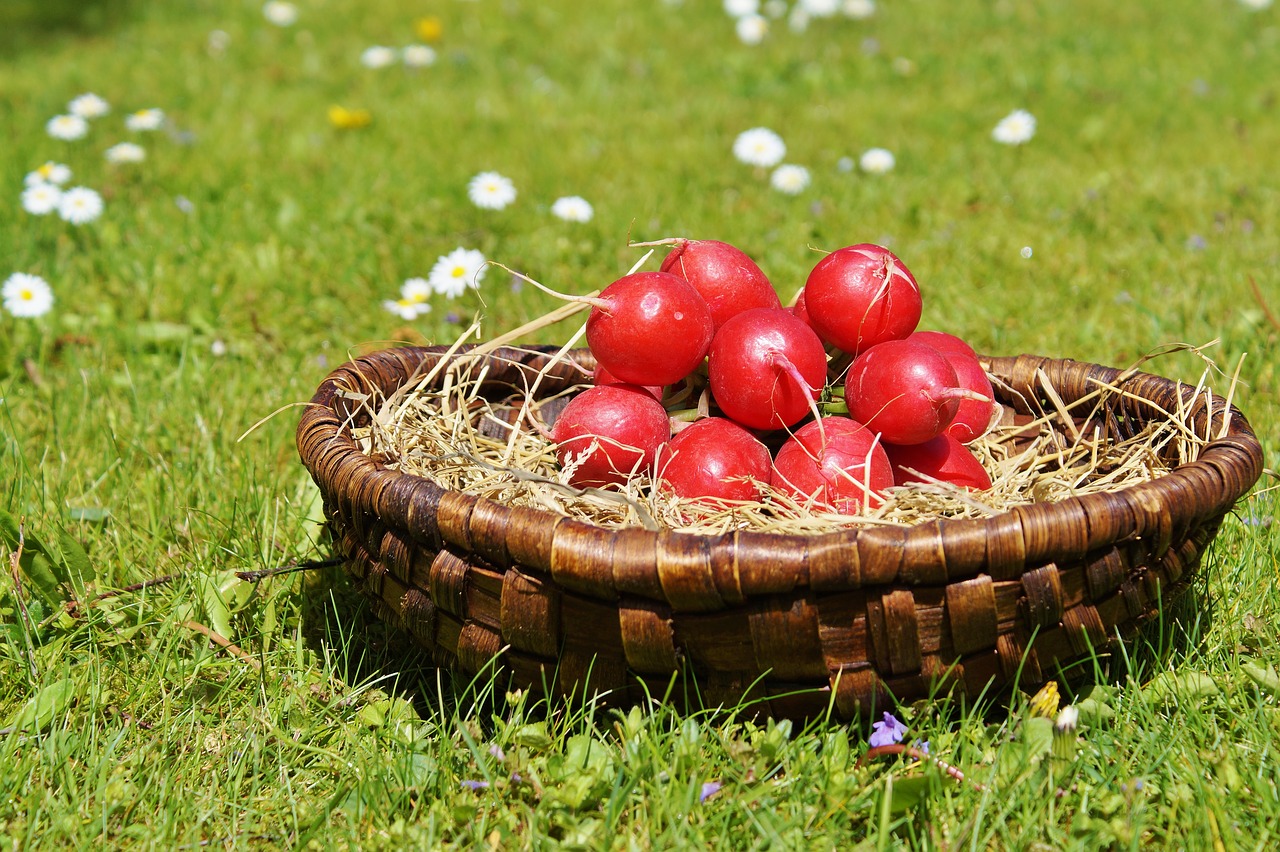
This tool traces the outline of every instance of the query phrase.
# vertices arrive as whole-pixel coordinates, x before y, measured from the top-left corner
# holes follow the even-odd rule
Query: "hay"
[[[1127,399],[1120,386],[1102,385],[1075,403],[1066,404],[1043,375],[1038,376],[1047,406],[1024,405],[1039,414],[1016,416],[1007,407],[991,432],[969,445],[993,479],[990,491],[974,492],[942,482],[920,483],[891,489],[881,505],[857,515],[833,514],[765,486],[760,503],[689,502],[656,491],[647,472],[637,471],[624,488],[582,489],[567,485],[570,471],[561,467],[546,432],[551,414],[570,394],[544,399],[538,397],[538,378],[498,401],[481,394],[484,372],[479,354],[460,356],[417,382],[404,385],[374,409],[371,425],[355,433],[364,451],[392,469],[431,478],[444,487],[512,506],[528,506],[606,527],[670,528],[686,532],[711,534],[737,530],[817,534],[845,527],[870,524],[911,525],[936,518],[979,518],[999,514],[1014,506],[1118,489],[1154,479],[1193,459],[1214,436],[1194,431],[1190,401],[1150,419],[1135,435],[1119,436],[1114,413]],[[1212,363],[1208,365],[1190,400],[1202,399],[1213,411],[1226,410],[1230,400],[1215,396],[1207,386]],[[561,349],[562,354],[575,344],[577,334]],[[1201,348],[1177,346],[1202,356]],[[590,376],[584,372],[582,388],[590,385]]]

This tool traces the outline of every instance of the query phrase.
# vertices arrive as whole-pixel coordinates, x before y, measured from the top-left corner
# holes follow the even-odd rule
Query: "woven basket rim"
[[[607,600],[633,594],[689,609],[705,610],[734,605],[761,594],[860,589],[874,585],[950,582],[973,575],[1076,558],[1112,542],[1155,536],[1168,538],[1173,531],[1227,512],[1261,478],[1263,449],[1243,413],[1230,405],[1230,427],[1203,447],[1198,457],[1147,483],[1052,502],[1022,505],[983,519],[935,519],[913,526],[871,526],[807,535],[738,531],[712,535],[660,530],[604,528],[542,510],[508,506],[445,488],[429,478],[386,468],[364,454],[349,434],[353,411],[346,400],[377,390],[385,395],[394,387],[369,384],[369,377],[390,373],[395,387],[413,378],[426,360],[442,356],[449,347],[407,347],[383,350],[353,359],[329,373],[302,414],[296,435],[301,460],[325,492],[340,494],[358,511],[370,513],[428,545],[456,547],[474,552],[498,566],[516,563],[525,571],[541,572],[570,590]],[[1110,383],[1121,377],[1139,400],[1186,397],[1191,386],[1153,374],[1070,360],[1024,355],[981,359],[997,375],[1084,374]],[[577,542],[571,559],[556,550],[566,536]],[[491,357],[522,357],[533,350],[503,350]],[[1199,411],[1198,418],[1218,417],[1217,411]],[[1191,410],[1204,403],[1196,396]]]

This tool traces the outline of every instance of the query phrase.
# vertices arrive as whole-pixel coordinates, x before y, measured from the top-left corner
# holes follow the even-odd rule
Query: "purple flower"
[[[460,782],[461,787],[475,792],[486,789],[490,786],[488,782],[483,780],[477,780],[467,779]]]
[[[702,784],[699,801],[704,802],[709,798],[719,792],[723,785],[721,781],[709,781]]]
[[[907,727],[891,713],[885,712],[883,716],[883,721],[873,723],[871,735],[868,742],[870,747],[879,747],[899,743],[907,733]]]
[[[492,744],[489,749],[489,754],[494,757],[499,761],[505,761],[506,757],[504,752],[500,746],[496,744]]]

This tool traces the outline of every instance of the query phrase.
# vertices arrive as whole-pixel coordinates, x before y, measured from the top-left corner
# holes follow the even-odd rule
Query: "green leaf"
[[[193,335],[193,330],[189,325],[160,321],[140,323],[134,329],[134,338],[139,342],[155,345],[172,344],[184,342]]]
[[[88,554],[79,541],[66,530],[59,527],[57,531],[58,548],[67,574],[67,578],[78,593],[82,593],[85,587],[94,580],[96,575]]]
[[[537,722],[523,725],[515,730],[512,735],[512,740],[515,744],[535,750],[544,750],[550,747],[552,740],[548,733],[545,722]]]
[[[69,678],[64,678],[43,687],[16,713],[9,725],[15,729],[31,732],[45,729],[68,708],[76,696],[76,682]]]
[[[68,507],[68,516],[70,520],[84,523],[101,524],[106,522],[111,516],[111,510],[101,507]]]
[[[26,577],[30,580],[33,587],[51,604],[57,605],[65,602],[65,597],[61,589],[61,583],[56,575],[53,563],[42,553],[36,550],[24,550],[19,563]]]
[[[1116,713],[1112,705],[1114,698],[1114,690],[1108,687],[1100,685],[1094,685],[1084,692],[1074,703],[1079,712],[1082,723],[1092,726],[1096,726],[1109,721],[1115,718]]]
[[[1190,708],[1207,699],[1219,695],[1220,690],[1215,681],[1206,673],[1193,671],[1181,672],[1162,672],[1151,680],[1143,689],[1152,699],[1174,704],[1185,704]]]
[[[217,585],[209,577],[202,577],[200,581],[201,593],[201,601],[208,624],[215,632],[228,639],[232,638],[231,611]]]
[[[1241,663],[1241,670],[1264,694],[1271,695],[1280,694],[1280,676],[1272,665],[1268,664],[1264,666],[1256,661],[1249,660]]]
[[[887,784],[890,798],[889,809],[891,814],[899,814],[916,807],[925,801],[932,795],[934,787],[930,778],[922,775],[915,776],[890,776],[890,780]]]

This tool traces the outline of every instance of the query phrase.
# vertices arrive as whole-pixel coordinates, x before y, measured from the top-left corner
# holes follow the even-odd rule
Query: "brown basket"
[[[706,705],[761,699],[767,712],[780,717],[806,717],[828,710],[845,719],[890,699],[913,700],[949,689],[972,697],[1016,683],[1033,687],[1126,637],[1186,587],[1224,516],[1262,474],[1262,448],[1241,412],[1232,409],[1229,429],[1190,462],[1151,482],[1108,492],[1019,507],[983,520],[936,520],[911,527],[869,527],[810,536],[742,532],[717,535],[606,529],[530,508],[514,508],[446,489],[430,479],[385,468],[364,454],[351,439],[351,427],[368,423],[368,408],[444,358],[444,348],[399,348],[357,359],[335,370],[320,386],[297,431],[300,456],[319,486],[339,550],[381,617],[404,627],[444,664],[475,673],[497,657],[519,684],[566,694],[576,690],[605,691],[618,703],[664,693],[675,671],[691,675]],[[1211,412],[1191,388],[1161,377],[1084,363],[1023,355],[983,361],[1009,387],[1000,401],[1026,413],[1041,400],[1040,370],[1068,405],[1106,382],[1125,391],[1098,422],[1113,435],[1128,436],[1165,411],[1189,404],[1198,435],[1225,414],[1219,399]],[[542,352],[501,348],[488,356],[486,385],[500,397],[521,386],[550,359]],[[541,382],[540,393],[550,396],[581,381],[581,371],[562,361]],[[571,358],[590,367],[590,353],[575,350]]]

